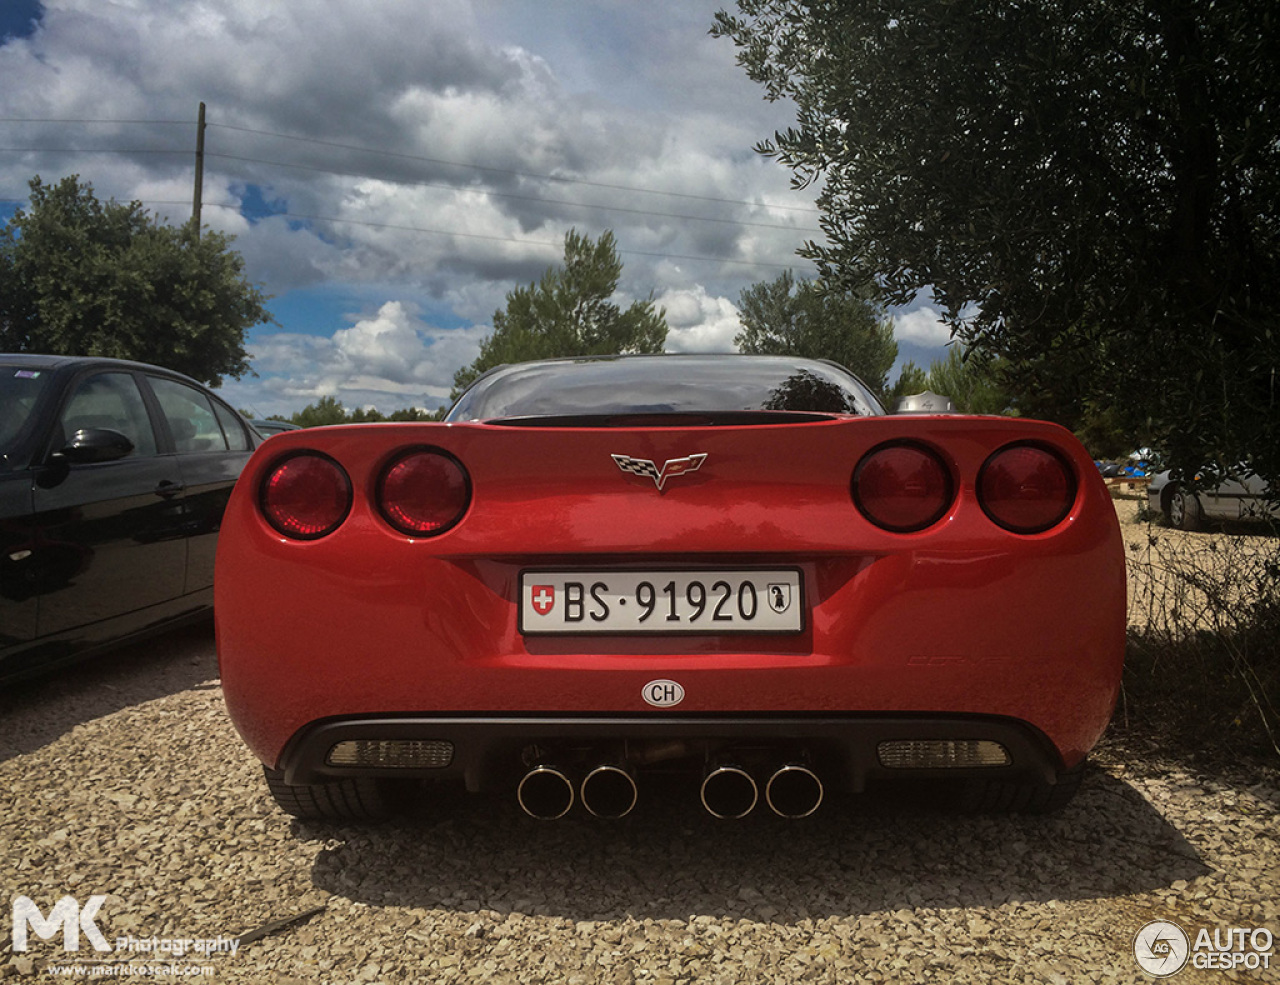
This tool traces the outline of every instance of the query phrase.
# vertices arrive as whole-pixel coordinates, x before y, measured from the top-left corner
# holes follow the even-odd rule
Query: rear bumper
[[[621,763],[639,769],[699,769],[726,760],[773,769],[784,762],[803,761],[821,772],[828,784],[860,792],[871,778],[888,777],[929,779],[972,776],[1039,779],[1051,784],[1061,770],[1076,764],[1064,762],[1046,735],[1026,723],[1002,717],[862,714],[835,716],[711,716],[611,717],[487,716],[448,717],[398,715],[328,719],[304,727],[289,741],[276,765],[288,783],[300,784],[353,776],[416,779],[461,778],[472,791],[502,787],[538,764],[588,770],[603,763]],[[923,743],[934,745],[996,743],[1008,756],[1002,765],[930,767],[886,765],[886,743]],[[334,765],[335,749],[343,743],[428,742],[437,755],[433,766]]]

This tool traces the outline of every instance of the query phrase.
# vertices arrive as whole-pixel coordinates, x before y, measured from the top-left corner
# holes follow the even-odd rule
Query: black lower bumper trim
[[[1038,777],[1051,784],[1064,764],[1053,744],[1037,729],[1019,720],[989,716],[892,715],[869,714],[794,716],[760,715],[722,716],[573,717],[569,716],[450,716],[404,715],[342,718],[319,721],[301,729],[287,745],[277,765],[288,783],[301,784],[352,776],[423,778],[462,777],[473,791],[515,781],[539,759],[570,764],[578,761],[593,766],[607,759],[625,759],[641,767],[700,766],[726,756],[770,760],[801,756],[821,767],[832,782],[843,778],[848,789],[861,791],[869,778],[878,776],[959,777],[969,775]],[[879,743],[896,740],[982,740],[1000,743],[1010,756],[1007,766],[889,769],[879,763]],[[329,753],[337,743],[363,740],[422,740],[451,743],[454,753],[447,767],[431,769],[342,767],[329,764]]]

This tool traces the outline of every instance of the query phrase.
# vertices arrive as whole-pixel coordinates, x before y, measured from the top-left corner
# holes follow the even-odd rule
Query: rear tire
[[[312,784],[293,784],[285,782],[283,772],[264,766],[264,774],[268,788],[277,805],[286,813],[296,818],[335,821],[370,821],[386,819],[397,811],[399,787],[391,782],[363,777],[345,778]]]
[[[1071,769],[1059,771],[1056,783],[1047,783],[1040,779],[1000,779],[974,780],[965,785],[961,798],[961,809],[968,813],[1013,813],[1050,814],[1061,810],[1075,797],[1087,768],[1087,760],[1083,760]]]

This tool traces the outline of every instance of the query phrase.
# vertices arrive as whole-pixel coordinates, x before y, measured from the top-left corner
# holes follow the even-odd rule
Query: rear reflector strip
[[[1003,745],[990,740],[899,740],[881,742],[878,747],[878,759],[884,768],[899,769],[990,767],[1005,766],[1011,764],[1011,758]]]
[[[340,767],[418,768],[441,769],[448,767],[453,759],[453,746],[451,742],[436,740],[350,740],[337,743],[331,748],[327,757],[327,765]]]

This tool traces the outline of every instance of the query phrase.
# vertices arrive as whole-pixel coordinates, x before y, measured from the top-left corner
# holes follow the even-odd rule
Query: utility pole
[[[199,102],[198,115],[195,174],[192,220],[196,239],[200,239],[201,224],[205,134],[206,124],[206,107],[204,102]]]

